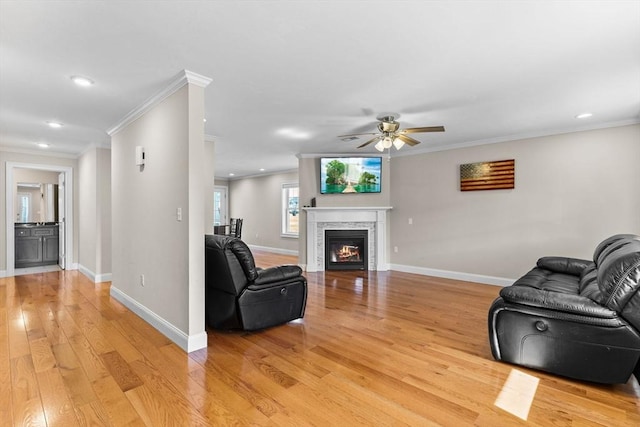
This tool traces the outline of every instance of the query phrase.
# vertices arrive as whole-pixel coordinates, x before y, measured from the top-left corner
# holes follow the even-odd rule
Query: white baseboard
[[[248,245],[250,249],[252,249],[265,251],[270,252],[287,255],[296,255],[296,256],[300,253],[296,250],[290,250],[278,248],[267,247],[249,244]]]
[[[0,278],[4,278],[7,277],[7,271],[5,270],[0,270]]]
[[[110,291],[110,295],[115,299],[124,305],[160,332],[185,351],[189,352],[201,349],[207,347],[207,335],[206,331],[190,336],[179,329],[175,326],[129,296],[112,285]]]
[[[78,264],[76,269],[95,283],[99,283],[111,281],[112,273],[97,274],[80,264]]]
[[[512,285],[516,279],[512,279],[499,277],[480,275],[476,274],[443,270],[421,267],[410,266],[395,264],[391,264],[391,270],[393,270],[421,275],[432,276],[451,279],[487,284],[504,287]]]

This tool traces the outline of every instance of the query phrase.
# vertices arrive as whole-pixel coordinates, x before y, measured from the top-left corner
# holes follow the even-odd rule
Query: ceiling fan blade
[[[445,128],[442,126],[434,126],[430,127],[423,127],[409,128],[399,131],[402,133],[412,133],[433,132],[444,132]]]
[[[377,135],[377,133],[356,133],[358,134],[353,134],[339,135],[338,138],[351,137],[355,136],[372,135]]]
[[[376,136],[376,137],[364,143],[357,147],[357,148],[361,148],[366,146],[380,139],[381,138],[380,136]]]
[[[405,143],[411,146],[414,146],[420,143],[421,142],[417,140],[408,136],[402,134],[398,134],[397,137],[399,139]]]

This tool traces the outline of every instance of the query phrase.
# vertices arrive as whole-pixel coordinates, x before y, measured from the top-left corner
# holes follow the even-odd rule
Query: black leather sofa
[[[257,268],[251,251],[243,241],[233,236],[215,235],[205,235],[205,314],[208,325],[214,328],[227,329],[257,330],[281,324],[303,317],[306,305],[307,289],[307,280],[302,274],[302,269],[296,265],[283,265],[265,269]]]
[[[543,257],[538,260],[537,266],[510,286],[503,288],[489,310],[488,322],[491,351],[494,359],[580,380],[602,383],[626,383],[633,372],[640,381],[640,236],[625,234],[610,237],[596,247],[592,261],[562,257]]]

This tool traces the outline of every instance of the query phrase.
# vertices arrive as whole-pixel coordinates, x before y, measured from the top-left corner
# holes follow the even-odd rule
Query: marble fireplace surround
[[[387,245],[387,236],[386,229],[387,213],[392,207],[309,207],[303,208],[306,212],[306,271],[310,272],[325,271],[324,230],[334,230],[355,229],[368,231],[368,270],[375,271],[385,271],[389,270],[386,251]]]

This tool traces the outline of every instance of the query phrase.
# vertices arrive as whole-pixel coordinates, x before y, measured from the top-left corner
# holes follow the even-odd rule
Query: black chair
[[[243,219],[239,218],[237,220],[236,218],[235,228],[232,234],[234,237],[241,238],[242,233]]]
[[[205,311],[208,325],[214,328],[223,329],[257,330],[281,324],[303,317],[306,305],[307,289],[307,281],[298,265],[285,265],[263,269],[256,267],[252,253],[245,243],[237,237],[216,235],[205,235]]]
[[[243,219],[237,218],[231,218],[230,220],[229,229],[229,233],[225,235],[234,237],[241,238],[241,233],[242,229]]]

